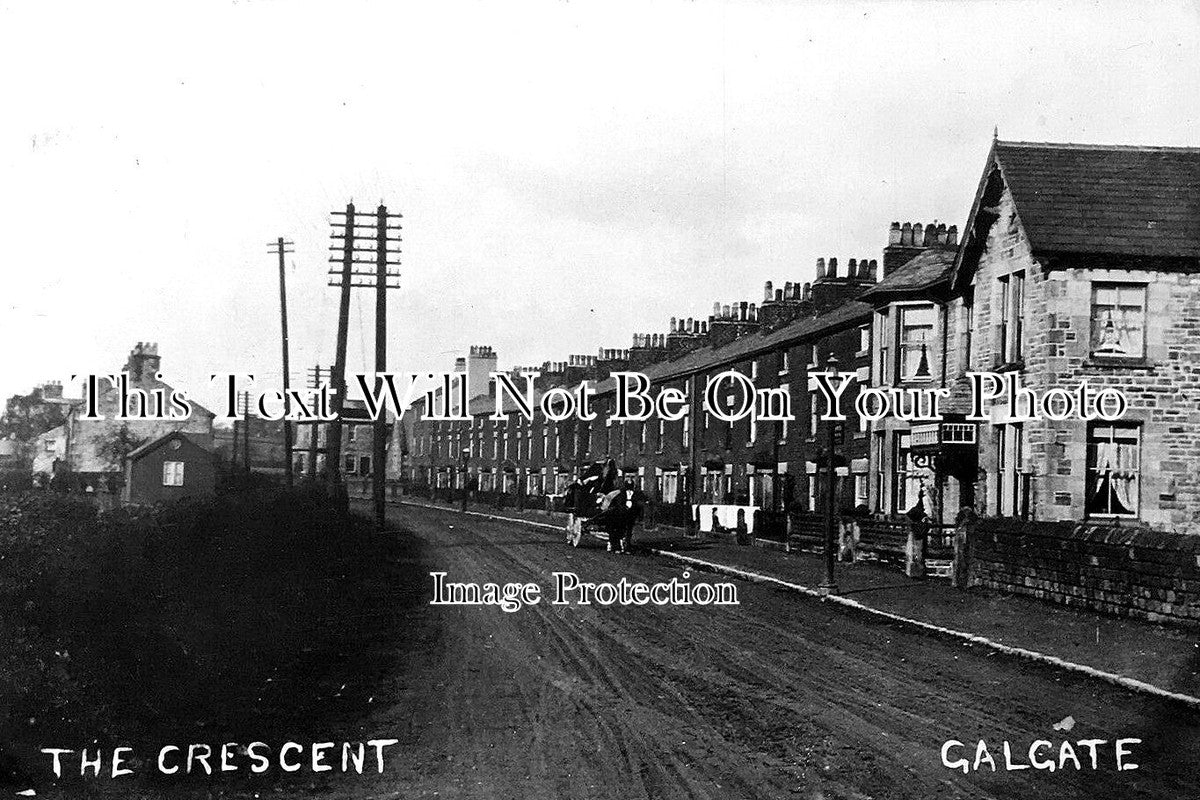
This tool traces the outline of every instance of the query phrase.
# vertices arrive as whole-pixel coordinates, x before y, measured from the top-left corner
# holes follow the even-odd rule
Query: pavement
[[[837,563],[835,574],[839,596],[864,607],[966,637],[972,637],[1052,663],[1056,661],[1134,689],[1144,689],[1166,695],[1180,695],[1183,701],[1200,709],[1200,632],[1132,619],[1123,619],[986,589],[957,590],[945,579],[910,580],[898,568],[871,562]],[[825,561],[820,554],[783,551],[775,547],[738,546],[730,536],[705,535],[702,539],[688,538],[681,529],[661,526],[654,530],[636,532],[635,544],[816,591],[824,581]],[[471,512],[506,517],[561,528],[566,522],[563,514],[469,506]]]

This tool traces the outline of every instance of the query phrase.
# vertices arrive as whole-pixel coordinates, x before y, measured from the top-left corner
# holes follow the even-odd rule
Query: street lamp
[[[470,460],[470,449],[463,449],[460,454],[461,494],[460,499],[462,512],[467,511],[468,483],[468,467]]]
[[[825,578],[819,589],[822,595],[837,594],[837,586],[834,573],[836,553],[837,536],[836,497],[835,439],[837,424],[831,420],[826,420],[827,435],[826,458],[826,515],[825,558]],[[835,381],[838,374],[838,362],[832,351],[827,360],[826,371]]]

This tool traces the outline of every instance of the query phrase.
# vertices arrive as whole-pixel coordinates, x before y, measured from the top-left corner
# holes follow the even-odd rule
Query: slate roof
[[[886,294],[923,290],[928,289],[948,279],[955,262],[957,249],[938,247],[925,250],[894,270],[875,285],[864,292],[860,297],[865,298]]]
[[[721,347],[702,346],[673,360],[657,362],[632,371],[641,371],[657,386],[661,383],[737,362],[755,355],[770,352],[786,344],[799,341],[866,321],[872,313],[872,305],[857,300],[846,302],[819,316],[799,318],[775,330],[744,335]],[[471,400],[468,405],[470,415],[489,413],[494,410],[495,399],[490,395],[482,395]],[[615,379],[607,378],[595,384],[595,396],[602,396],[615,390]],[[515,410],[515,403],[506,398],[504,406],[506,411]],[[535,402],[541,397],[543,391],[535,390]]]
[[[995,141],[992,154],[1014,198],[1020,218],[1034,251],[1173,257],[1200,257],[1200,148],[1109,146]]]
[[[149,441],[143,444],[131,451],[126,455],[126,459],[131,460],[135,460],[142,457],[147,453],[161,446],[171,439],[178,438],[185,441],[189,444],[205,452],[209,452],[199,445],[190,437],[181,431],[176,430],[167,433],[155,439]]]

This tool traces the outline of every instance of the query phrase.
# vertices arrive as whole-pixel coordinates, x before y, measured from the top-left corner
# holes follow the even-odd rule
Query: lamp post
[[[465,449],[461,452],[460,459],[461,487],[460,486],[461,493],[460,497],[461,509],[464,513],[467,509],[468,485],[468,468],[470,460],[470,449]]]
[[[837,594],[837,586],[834,572],[835,566],[837,539],[837,521],[835,505],[836,483],[835,446],[837,424],[831,420],[826,420],[827,438],[826,455],[826,500],[825,573],[824,581],[819,588],[822,595]],[[838,362],[835,356],[831,353],[827,360],[826,370],[835,380],[838,373]]]

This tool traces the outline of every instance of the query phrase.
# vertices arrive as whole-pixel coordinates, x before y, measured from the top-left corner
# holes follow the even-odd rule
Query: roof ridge
[[[1020,147],[1071,150],[1090,150],[1136,152],[1140,151],[1149,152],[1167,152],[1200,153],[1200,146],[1129,145],[1125,144],[1097,144],[1062,142],[1041,142],[1031,141],[997,140],[996,145],[1002,147]]]

